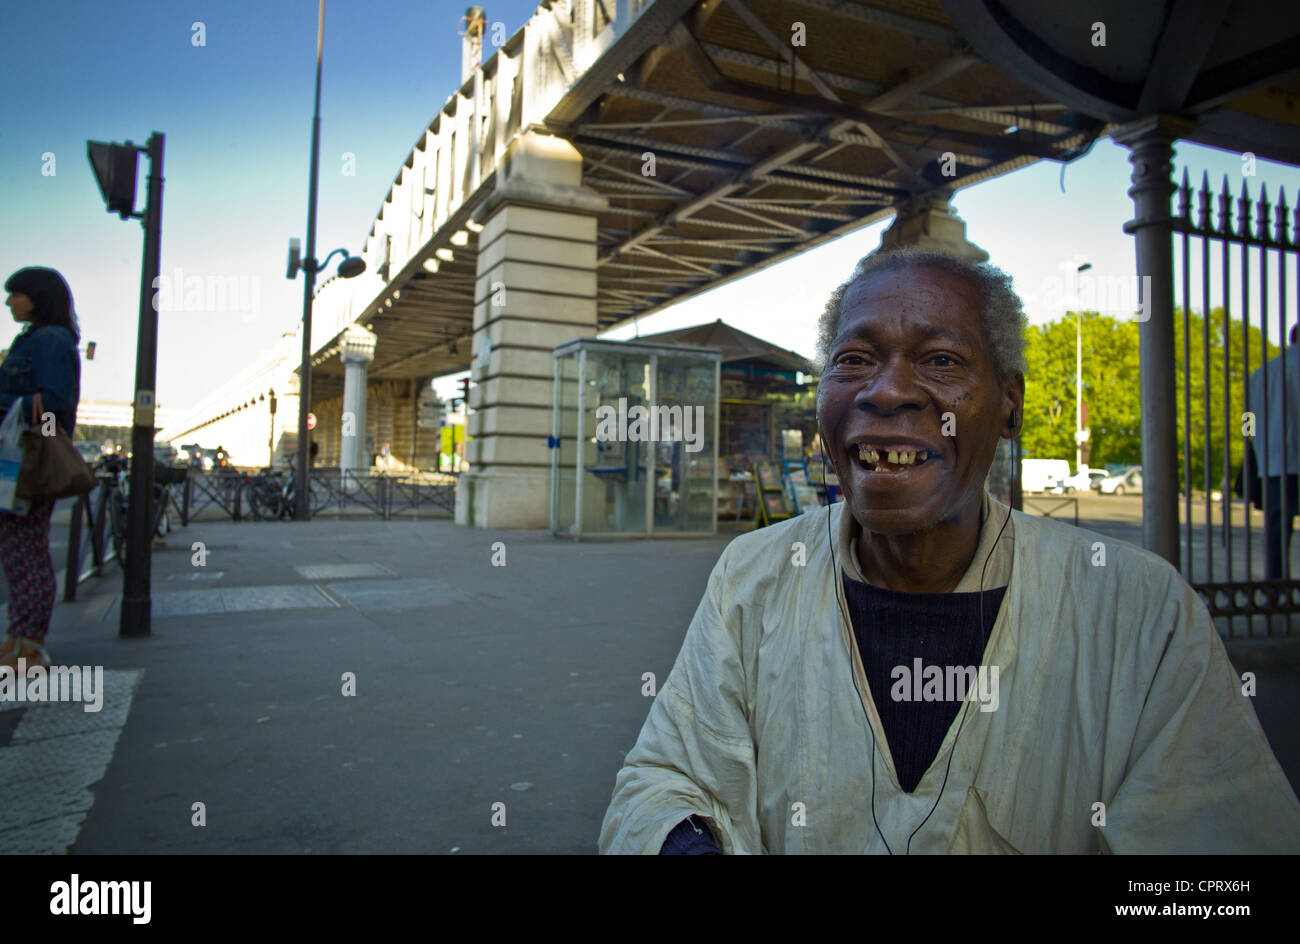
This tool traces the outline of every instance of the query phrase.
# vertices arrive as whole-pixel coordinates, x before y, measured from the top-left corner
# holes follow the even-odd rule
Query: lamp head
[[[338,275],[348,279],[353,278],[365,272],[366,268],[366,263],[362,258],[354,256],[349,256],[340,263],[338,270]]]

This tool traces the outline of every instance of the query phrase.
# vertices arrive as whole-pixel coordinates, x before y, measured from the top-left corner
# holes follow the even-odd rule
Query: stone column
[[[968,241],[965,234],[966,223],[953,212],[950,203],[952,193],[951,189],[942,189],[915,197],[898,208],[894,222],[882,235],[880,251],[908,247],[944,250],[966,261],[979,263],[989,260],[989,254],[978,246]]]
[[[607,206],[607,200],[582,185],[582,157],[572,145],[562,139],[530,131],[514,140],[498,169],[496,189],[476,216],[484,228],[479,232],[470,403],[467,451],[470,470],[460,478],[456,499],[456,523],[485,528],[547,528],[549,523],[550,453],[546,442],[552,426],[553,348],[574,338],[596,335],[596,214]]]
[[[1141,433],[1143,468],[1143,546],[1180,568],[1181,558],[1179,534],[1175,359],[1173,300],[1173,256],[1170,199],[1176,188],[1173,178],[1173,142],[1193,128],[1190,122],[1173,116],[1157,115],[1124,126],[1114,132],[1113,138],[1131,149],[1132,187],[1127,191],[1134,204],[1134,219],[1123,228],[1135,237],[1137,270],[1143,309],[1139,326]]]
[[[367,365],[373,360],[376,335],[357,324],[352,324],[344,331],[341,344],[341,358],[345,366],[342,424],[342,455],[340,465],[344,471],[365,472],[364,439],[366,432]]]

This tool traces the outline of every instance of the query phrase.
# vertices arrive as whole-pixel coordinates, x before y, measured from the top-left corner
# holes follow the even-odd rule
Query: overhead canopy
[[[801,372],[810,375],[815,373],[815,365],[795,352],[781,348],[729,325],[719,319],[711,323],[650,335],[642,335],[638,340],[642,342],[711,348],[721,351],[723,365],[741,362],[752,362],[780,370]]]
[[[1033,0],[943,0],[943,7],[960,33],[979,55],[1008,75],[1078,112],[1120,125],[1156,113],[1175,114],[1195,122],[1184,139],[1300,165],[1300,3],[1272,0],[1180,0],[1164,3],[1135,3],[1130,0],[1090,0],[1085,4],[1054,4]]]

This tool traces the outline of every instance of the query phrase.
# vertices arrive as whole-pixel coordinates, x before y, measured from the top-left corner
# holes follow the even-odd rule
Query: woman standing
[[[15,321],[26,325],[12,344],[0,368],[0,418],[19,400],[23,417],[30,425],[40,425],[40,415],[33,424],[33,399],[40,394],[42,411],[53,413],[59,426],[70,436],[74,432],[79,395],[80,367],[78,351],[79,333],[70,290],[62,275],[51,269],[35,267],[18,270],[5,282],[6,302]],[[19,658],[50,664],[42,642],[48,631],[56,594],[56,579],[50,552],[50,522],[55,500],[33,501],[27,515],[0,512],[0,558],[9,587],[9,635],[0,646],[0,664],[15,667]]]

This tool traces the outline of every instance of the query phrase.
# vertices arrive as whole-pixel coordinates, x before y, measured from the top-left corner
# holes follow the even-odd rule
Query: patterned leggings
[[[8,612],[10,621],[9,634],[28,638],[43,637],[49,628],[57,587],[49,542],[52,511],[55,503],[50,501],[33,502],[29,514],[20,516],[0,511],[0,556],[9,590]]]

